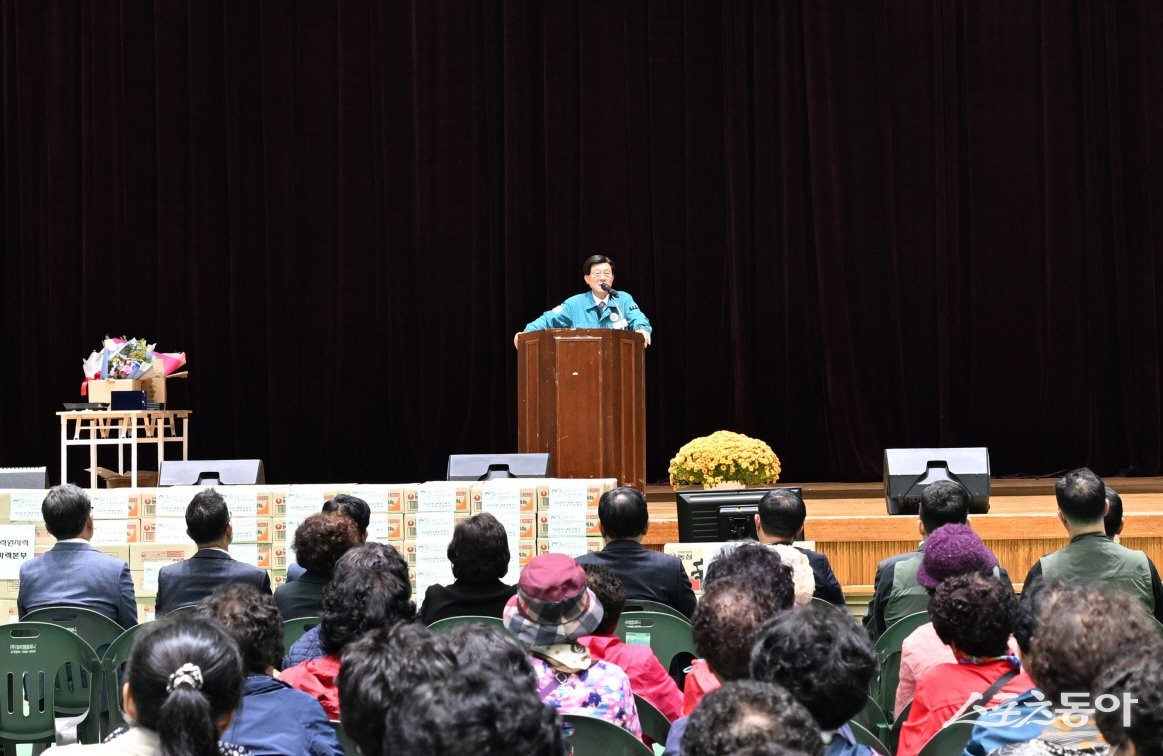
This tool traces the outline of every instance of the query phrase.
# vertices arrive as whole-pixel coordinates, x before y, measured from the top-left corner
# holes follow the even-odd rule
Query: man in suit
[[[577,559],[578,563],[607,567],[623,583],[627,598],[651,600],[667,604],[691,618],[696,606],[696,599],[681,561],[676,557],[648,549],[641,544],[648,527],[648,513],[646,501],[642,493],[630,487],[620,487],[604,493],[599,502],[600,528],[605,544],[602,551],[589,553]]]
[[[755,526],[758,539],[763,544],[782,544],[793,545],[796,540],[802,538],[807,506],[796,492],[789,489],[776,489],[765,494],[758,504],[758,512],[755,516]],[[807,556],[815,581],[814,597],[822,599],[839,607],[846,606],[842,590],[826,556],[821,552],[799,547],[794,547]]]
[[[234,560],[227,550],[234,537],[229,510],[223,497],[212,488],[195,494],[186,510],[187,533],[198,546],[198,551],[190,559],[164,567],[159,571],[156,609],[158,618],[177,608],[197,603],[220,585],[236,583],[250,584],[266,593],[271,594],[270,578],[266,571]]]
[[[341,494],[325,502],[321,510],[323,512],[339,512],[345,515],[353,521],[358,529],[359,539],[357,545],[367,542],[371,513],[370,506],[362,498],[345,494]],[[291,562],[287,569],[286,583],[294,582],[305,574],[306,569],[296,562]]]
[[[48,552],[21,565],[17,608],[21,617],[37,609],[56,606],[73,606],[97,611],[126,628],[137,625],[137,610],[134,586],[128,565],[123,561],[97,551],[90,544],[94,529],[91,502],[85,491],[69,483],[51,488],[42,504],[42,516],[50,533],[58,540]]]

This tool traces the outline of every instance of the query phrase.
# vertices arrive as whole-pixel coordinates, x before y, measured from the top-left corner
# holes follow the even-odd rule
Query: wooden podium
[[[551,452],[556,477],[576,478],[617,478],[619,484],[643,490],[645,482],[645,411],[644,340],[637,332],[609,329],[551,329],[520,334],[518,341],[518,452]]]

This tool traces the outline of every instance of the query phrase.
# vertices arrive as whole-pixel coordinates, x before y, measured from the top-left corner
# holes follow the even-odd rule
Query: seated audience
[[[774,742],[795,752],[821,756],[825,750],[815,722],[808,711],[790,694],[778,685],[751,680],[739,680],[726,683],[719,689],[709,693],[691,716],[681,743],[684,756],[731,756]]]
[[[242,702],[230,726],[223,735],[225,740],[248,749],[256,756],[344,756],[336,734],[319,703],[310,696],[273,677],[275,667],[283,655],[283,625],[273,598],[250,585],[231,584],[218,587],[200,603],[198,615],[221,626],[238,644],[246,671]]]
[[[390,626],[376,628],[346,646],[342,654],[338,683],[341,717],[344,730],[357,744],[363,754],[378,754],[384,743],[385,715],[411,696],[420,683],[430,680],[442,680],[448,678],[458,666],[449,644],[418,623],[402,622]]]
[[[1139,598],[1156,619],[1163,621],[1163,584],[1155,565],[1144,552],[1129,549],[1111,541],[1106,532],[1104,518],[1108,508],[1106,488],[1101,478],[1085,467],[1068,473],[1056,483],[1055,492],[1059,508],[1059,517],[1071,539],[1069,544],[1041,558],[1030,570],[1025,579],[1026,587],[1045,577],[1053,577],[1089,585],[1117,586]]]
[[[102,744],[65,746],[53,754],[106,754],[110,756],[170,754],[250,754],[247,749],[219,743],[220,734],[229,726],[242,697],[244,671],[242,658],[236,643],[223,629],[206,620],[183,617],[154,623],[142,630],[134,644],[126,671],[127,679],[122,689],[123,708],[133,726],[117,730]]]
[[[59,606],[71,606],[97,611],[125,628],[136,626],[138,618],[134,585],[128,565],[123,561],[97,551],[90,544],[94,527],[90,499],[83,489],[70,484],[56,486],[49,490],[40,508],[47,529],[58,541],[49,551],[22,564],[19,570],[18,613],[21,618],[37,609]]]
[[[1163,756],[1163,651],[1156,643],[1150,649],[1127,654],[1100,675],[1092,690],[1092,700],[1097,704],[1105,698],[1106,703],[1097,708],[1095,716],[1098,728],[1111,747],[1111,752],[1124,756]]]
[[[325,502],[322,507],[321,512],[337,512],[347,516],[356,526],[358,533],[358,544],[366,543],[369,536],[368,529],[370,524],[371,510],[369,505],[362,498],[346,494],[341,494]],[[299,579],[305,573],[305,568],[296,563],[288,564],[286,583],[290,583]]]
[[[423,682],[406,698],[387,712],[382,741],[375,750],[362,750],[366,754],[425,756],[460,756],[466,754],[477,756],[565,756],[568,752],[560,719],[554,707],[542,705],[537,693],[527,687],[516,685],[500,668],[482,663],[472,663],[457,669],[449,676]]]
[[[705,596],[717,581],[734,577],[738,577],[755,585],[758,591],[771,599],[779,609],[790,608],[794,603],[794,579],[791,567],[783,563],[775,551],[753,543],[743,542],[736,546],[723,549],[718,556],[706,569],[703,584]],[[685,679],[684,690],[683,715],[688,716],[705,693],[718,687],[720,683],[719,677],[709,669],[707,659],[695,659]]]
[[[990,710],[975,710],[978,718],[965,749],[966,756],[983,756],[1010,743],[1022,743],[1036,738],[1054,717],[1041,691],[1035,687]],[[1014,622],[1013,638],[1016,642],[1023,664],[1028,668],[1031,642],[1038,623],[1044,615],[1043,609],[1047,600],[1069,585],[1065,582],[1051,579],[1038,582],[1023,591]]]
[[[488,616],[500,618],[507,602],[516,593],[516,586],[506,584],[501,581],[508,571],[511,556],[505,527],[491,514],[486,512],[477,514],[455,526],[447,551],[454,579],[450,586],[432,585],[426,590],[419,617],[423,624],[429,625],[441,619],[458,616]]]
[[[874,580],[874,595],[869,604],[863,621],[871,637],[876,640],[888,626],[908,615],[927,610],[932,594],[916,580],[927,541],[923,541],[917,550],[885,559],[878,564]],[[943,526],[950,524],[967,525],[971,495],[961,484],[951,481],[939,481],[927,486],[922,493],[919,509],[918,529],[923,539],[927,539]],[[1000,566],[997,571],[1004,583],[1010,584],[1009,574]]]
[[[156,613],[160,617],[175,609],[197,603],[220,585],[235,583],[249,584],[269,594],[272,590],[268,571],[233,560],[228,550],[233,538],[233,530],[227,505],[223,497],[213,488],[195,494],[186,510],[187,535],[198,545],[198,550],[193,557],[178,563],[162,567],[158,574]]]
[[[780,564],[774,573],[780,577],[782,584],[778,591],[773,591],[760,577],[764,572],[749,576],[744,572],[711,581],[696,611],[691,628],[695,648],[701,656],[707,679],[699,681],[699,694],[697,698],[692,697],[693,673],[687,676],[683,709],[690,705],[692,712],[704,696],[729,681],[747,678],[753,646],[763,623],[791,605],[791,590],[790,567]],[[666,754],[677,754],[688,720],[685,716],[673,722],[666,744]],[[776,557],[769,549],[755,545],[752,549]]]
[[[292,544],[297,564],[304,569],[296,581],[284,583],[275,593],[275,602],[283,619],[320,616],[322,596],[324,588],[331,579],[336,562],[349,549],[361,543],[355,523],[348,517],[338,512],[321,512],[305,519],[296,530]]]
[[[622,582],[628,599],[645,599],[667,604],[688,617],[693,615],[696,601],[689,578],[679,558],[644,547],[642,541],[649,527],[647,503],[642,493],[630,487],[620,487],[603,493],[599,502],[599,525],[605,545],[601,551],[588,553],[578,558],[579,563],[608,567]]]
[[[594,632],[601,624],[604,610],[594,593],[588,589],[584,571],[571,557],[557,552],[536,556],[521,572],[517,593],[508,603],[504,612],[505,625],[512,634],[529,648],[530,660],[536,674],[540,700],[563,713],[589,715],[617,724],[639,738],[642,734],[630,681],[622,669],[613,664],[593,658],[577,640]]]
[[[322,656],[305,660],[284,669],[280,677],[286,683],[315,697],[321,703],[330,720],[341,715],[336,677],[340,667],[340,655],[345,646],[369,630],[390,625],[399,621],[413,621],[416,607],[411,600],[411,587],[406,575],[406,565],[393,547],[375,543],[366,543],[347,552],[336,565],[334,578],[324,590],[320,625],[308,632],[293,646],[289,657],[314,652],[311,646],[316,643]],[[399,575],[400,563],[404,568],[404,578]],[[313,639],[299,645],[316,631]]]
[[[762,626],[751,654],[750,671],[752,679],[780,685],[808,710],[820,728],[827,756],[865,756],[871,752],[867,746],[858,745],[847,722],[864,708],[870,683],[878,668],[877,652],[861,626],[850,617],[830,609],[806,606],[778,613]]]
[[[588,586],[598,598],[604,610],[602,622],[592,635],[582,636],[578,641],[586,647],[593,658],[609,662],[621,667],[629,677],[632,691],[653,705],[671,722],[681,716],[682,695],[675,682],[657,659],[650,647],[625,644],[614,634],[627,600],[620,581],[607,568],[588,565],[584,565]]]
[[[1103,756],[1109,749],[1094,720],[1094,709],[1078,702],[1090,702],[1092,689],[1105,671],[1127,654],[1142,656],[1158,652],[1160,641],[1156,624],[1144,609],[1140,599],[1109,586],[1068,584],[1046,596],[1031,643],[1028,661],[1029,672],[1054,712],[1054,719],[1034,741],[1004,746],[993,753],[1003,756],[1038,756],[1049,753],[1058,756]]]
[[[396,577],[398,582],[392,584],[395,589],[401,583],[409,586],[409,600],[410,598],[410,583],[407,563],[392,546],[372,543],[361,545],[361,556],[357,559],[353,558],[347,564],[347,572],[358,569],[363,570],[385,571]],[[320,637],[323,623],[305,632],[292,646],[283,658],[282,670],[311,659],[321,658],[327,654],[322,648]],[[336,590],[336,606],[342,602],[341,595],[343,588],[328,584]],[[348,558],[355,549],[351,549],[343,555]],[[321,617],[325,609],[321,606]],[[341,562],[336,562],[336,570]],[[327,587],[323,593],[326,597]]]
[[[807,513],[803,499],[793,490],[780,488],[769,492],[760,500],[755,518],[756,533],[759,541],[765,545],[776,544],[792,545],[803,538],[804,525]],[[813,574],[814,596],[837,606],[846,606],[841,586],[832,569],[826,555],[818,551],[792,546],[807,557]]]
[[[998,560],[973,530],[966,525],[950,524],[940,528],[928,539],[916,577],[919,584],[931,593],[947,578],[972,572],[991,573],[997,568]],[[919,627],[903,641],[900,659],[899,684],[896,692],[895,713],[899,713],[912,701],[916,682],[924,672],[939,664],[956,662],[952,650],[941,641],[930,622]],[[1010,652],[1016,654],[1017,646],[1010,641]]]
[[[460,665],[483,664],[496,667],[507,675],[516,684],[526,684],[536,692],[538,680],[524,647],[508,632],[494,626],[481,623],[466,623],[457,626],[440,635]]]
[[[815,578],[808,557],[798,549],[786,544],[770,544],[766,547],[775,551],[783,563],[791,567],[792,571],[795,606],[804,606],[810,603],[815,591]]]
[[[929,610],[934,628],[940,640],[951,647],[957,663],[936,665],[918,680],[910,712],[900,732],[896,756],[914,756],[947,721],[955,718],[974,694],[984,697],[981,706],[993,706],[1031,689],[1035,684],[1021,668],[1021,661],[1007,651],[1007,643],[1012,632],[1018,602],[1011,586],[993,575],[971,573],[949,578],[941,583],[934,594]]]
[[[1115,543],[1119,543],[1119,537],[1124,527],[1123,506],[1120,495],[1110,486],[1105,486],[1105,497],[1107,504],[1107,511],[1104,517],[1104,530],[1108,538]]]

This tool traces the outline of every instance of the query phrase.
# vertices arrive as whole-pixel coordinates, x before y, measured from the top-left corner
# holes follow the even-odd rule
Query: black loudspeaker
[[[199,485],[204,486],[265,484],[265,477],[262,459],[234,459],[232,460],[178,460],[162,461],[159,472],[159,486],[180,486]]]
[[[550,477],[551,459],[550,453],[519,453],[517,454],[470,454],[449,456],[446,480],[453,481],[477,481],[501,478],[541,478]]]
[[[0,468],[0,488],[7,489],[48,489],[47,467],[29,467],[27,468]]]
[[[890,515],[918,513],[922,491],[930,484],[942,480],[955,481],[964,486],[972,496],[969,512],[981,514],[989,511],[990,482],[988,449],[983,447],[966,448],[940,448],[886,449],[884,460],[884,486],[887,510]]]

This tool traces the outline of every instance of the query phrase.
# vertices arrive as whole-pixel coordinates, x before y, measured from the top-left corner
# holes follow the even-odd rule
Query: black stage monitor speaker
[[[0,468],[0,488],[7,489],[48,489],[47,467],[28,467],[26,468]]]
[[[802,498],[802,488],[780,486],[769,488],[749,488],[737,490],[681,490],[676,492],[676,507],[680,542],[714,542],[757,538],[753,516],[758,513],[758,502],[770,491],[780,489],[793,491]]]
[[[180,486],[199,485],[204,486],[265,484],[265,477],[262,459],[232,459],[230,460],[171,460],[162,462],[159,471],[159,486]]]
[[[884,486],[887,510],[890,515],[918,513],[922,491],[930,484],[944,479],[961,483],[972,496],[969,512],[974,513],[985,513],[989,511],[990,480],[989,449],[982,447],[966,448],[936,448],[886,449],[884,460]]]
[[[543,478],[551,476],[551,455],[547,453],[520,453],[518,454],[469,454],[449,456],[446,479],[450,481],[479,481],[500,478]]]

